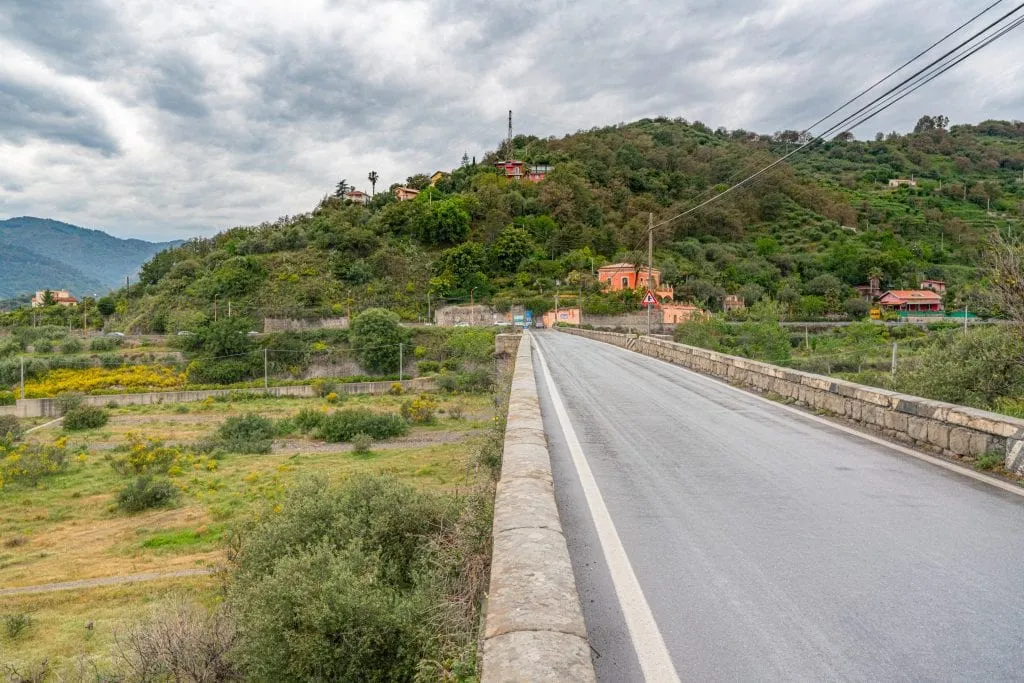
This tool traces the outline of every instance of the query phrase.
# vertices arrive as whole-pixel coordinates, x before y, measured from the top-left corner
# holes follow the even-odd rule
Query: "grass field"
[[[494,408],[490,394],[439,397],[436,423],[412,427],[406,436],[374,444],[369,454],[355,455],[348,444],[327,443],[298,435],[275,440],[273,452],[263,455],[227,454],[217,459],[200,458],[190,468],[170,478],[181,492],[177,506],[127,516],[116,508],[116,494],[130,480],[114,471],[104,456],[121,453],[134,437],[152,438],[187,447],[212,434],[227,417],[253,412],[274,419],[286,418],[307,407],[334,409],[361,407],[397,413],[405,396],[356,396],[339,406],[329,406],[321,399],[272,399],[126,407],[110,410],[110,421],[100,429],[68,434],[72,453],[85,446],[86,457],[74,459],[67,472],[43,479],[35,489],[16,484],[0,489],[0,589],[92,578],[218,566],[224,558],[223,535],[242,516],[280,500],[287,485],[303,475],[317,473],[336,481],[355,473],[389,473],[425,489],[452,490],[473,486],[483,475],[476,470],[475,457],[493,424]],[[141,584],[0,597],[0,615],[28,614],[33,623],[14,639],[0,622],[0,661],[47,657],[53,666],[68,667],[78,655],[102,655],[110,650],[112,624],[138,616],[139,608],[188,595],[204,601],[216,601],[217,583],[213,577],[188,578]],[[30,433],[25,440],[51,443],[65,433],[57,426]]]

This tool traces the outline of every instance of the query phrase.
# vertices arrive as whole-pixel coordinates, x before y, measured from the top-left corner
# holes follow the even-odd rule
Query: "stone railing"
[[[587,634],[568,551],[554,495],[552,472],[534,375],[530,334],[519,337],[510,396],[500,481],[496,492],[493,527],[493,557],[485,622],[482,677],[483,683],[576,681],[584,683],[595,680]]]
[[[973,459],[984,454],[999,453],[1008,471],[1024,475],[1024,421],[995,413],[876,388],[659,339],[607,332],[561,328],[563,332],[609,343],[725,380],[733,384],[776,395],[804,406],[849,420],[866,429],[917,447],[957,458]]]

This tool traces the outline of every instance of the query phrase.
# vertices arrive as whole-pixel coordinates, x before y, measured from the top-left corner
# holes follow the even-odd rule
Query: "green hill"
[[[797,133],[761,135],[660,118],[547,139],[515,137],[515,156],[528,162],[551,164],[554,169],[541,184],[508,181],[493,168],[494,154],[456,169],[435,188],[425,188],[426,176],[411,177],[408,183],[424,190],[415,201],[397,203],[390,193],[380,193],[367,208],[329,197],[309,213],[258,226],[237,228],[159,254],[141,270],[142,287],[134,288],[116,323],[124,326],[188,328],[231,302],[235,312],[247,315],[325,315],[385,305],[411,321],[425,317],[429,302],[487,300],[500,307],[521,301],[538,310],[551,307],[556,288],[565,295],[583,289],[588,313],[616,312],[638,307],[634,295],[601,295],[591,269],[607,261],[645,261],[647,214],[659,221],[674,216],[792,148]],[[945,129],[945,120],[925,117],[915,133],[865,142],[849,140],[817,144],[772,174],[712,205],[656,229],[655,261],[680,298],[717,309],[725,293],[738,293],[751,304],[766,295],[781,301],[794,317],[812,318],[832,314],[864,314],[851,288],[876,271],[886,287],[914,287],[922,277],[947,279],[951,305],[976,285],[979,254],[992,230],[1019,230],[1024,189],[1024,123],[991,122]],[[914,176],[915,188],[889,188],[888,179]]]
[[[68,289],[79,296],[96,293],[102,294],[122,284],[126,276],[135,274],[141,265],[159,251],[181,244],[181,242],[153,243],[135,239],[119,239],[97,230],[91,230],[48,219],[22,217],[0,221],[0,299],[42,289]]]

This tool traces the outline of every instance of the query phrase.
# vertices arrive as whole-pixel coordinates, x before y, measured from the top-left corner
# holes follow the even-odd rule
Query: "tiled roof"
[[[930,290],[891,290],[884,293],[883,298],[890,296],[903,300],[910,301],[941,301],[941,296],[935,292]]]

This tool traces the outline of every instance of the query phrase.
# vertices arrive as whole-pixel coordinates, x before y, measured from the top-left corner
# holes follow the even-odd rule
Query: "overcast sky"
[[[154,240],[184,238],[309,210],[341,177],[368,191],[368,170],[379,171],[378,190],[415,173],[456,167],[464,151],[480,156],[505,134],[507,109],[514,110],[516,132],[547,136],[659,114],[766,133],[805,126],[978,11],[991,0],[882,0],[574,1],[421,0],[364,2],[324,0],[0,0],[0,218],[25,215],[54,218],[116,234]],[[865,138],[880,130],[909,130],[922,113],[945,114],[954,122],[1024,118],[1024,27],[995,44],[856,132]]]

